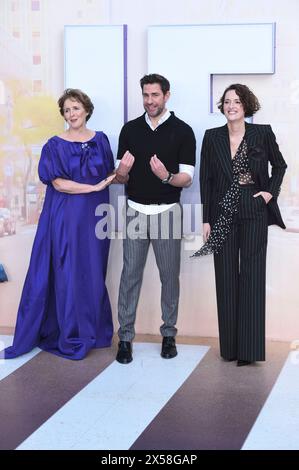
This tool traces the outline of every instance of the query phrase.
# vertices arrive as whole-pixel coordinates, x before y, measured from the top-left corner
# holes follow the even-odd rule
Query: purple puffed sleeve
[[[52,181],[57,178],[71,179],[70,178],[65,168],[63,168],[63,164],[57,151],[55,147],[48,142],[43,146],[38,167],[38,171],[39,177],[42,182],[47,185],[51,185]]]
[[[110,145],[108,137],[107,138],[106,134],[102,133],[102,143],[105,155],[105,162],[108,174],[109,173],[111,173],[114,169],[115,165],[114,164],[114,160],[112,151]]]

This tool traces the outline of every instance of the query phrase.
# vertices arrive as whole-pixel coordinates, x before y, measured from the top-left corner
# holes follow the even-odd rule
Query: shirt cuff
[[[191,183],[193,180],[195,167],[193,165],[183,164],[179,164],[179,173],[184,173],[188,174],[191,178]]]

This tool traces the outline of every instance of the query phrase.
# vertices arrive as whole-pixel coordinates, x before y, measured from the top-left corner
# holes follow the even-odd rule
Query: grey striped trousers
[[[182,230],[182,206],[178,203],[170,209],[157,215],[146,215],[127,207],[127,215],[124,222],[125,232],[123,243],[123,268],[120,282],[118,304],[118,313],[119,327],[118,334],[121,341],[132,341],[135,335],[135,327],[136,311],[140,293],[144,268],[150,243],[152,244],[161,282],[161,297],[162,323],[160,330],[162,336],[175,336],[177,332],[176,325],[178,313],[180,257]]]

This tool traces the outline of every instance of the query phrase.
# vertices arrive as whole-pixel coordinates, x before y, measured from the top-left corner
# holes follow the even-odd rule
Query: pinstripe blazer
[[[258,191],[268,191],[274,196],[267,205],[268,213],[268,225],[275,224],[283,228],[285,228],[277,202],[280,188],[287,166],[280,151],[274,134],[270,125],[249,124],[245,122],[246,131],[245,134],[248,150],[249,167],[252,174],[252,178],[256,185]],[[233,179],[230,145],[227,124],[225,126],[207,130],[204,136],[201,152],[200,181],[201,202],[203,205],[203,223],[209,223],[213,225],[219,212],[219,203],[232,183]],[[269,177],[268,168],[270,162],[271,168],[271,174]]]

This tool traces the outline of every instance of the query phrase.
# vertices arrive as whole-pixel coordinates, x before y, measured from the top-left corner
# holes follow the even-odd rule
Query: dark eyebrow
[[[155,92],[149,93],[143,92],[142,94],[143,96],[154,95],[159,95],[159,92]]]

